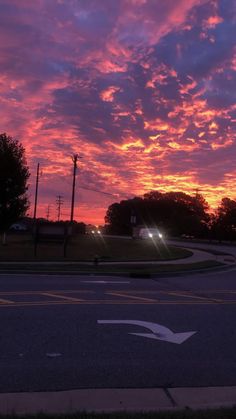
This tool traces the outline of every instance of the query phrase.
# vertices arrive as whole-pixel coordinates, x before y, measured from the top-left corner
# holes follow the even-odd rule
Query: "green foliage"
[[[1,415],[0,419],[235,419],[236,415],[236,407],[228,408],[209,409],[201,410],[193,410],[187,407],[183,410],[158,411],[154,412],[153,411],[147,412],[122,412],[100,413],[82,412],[78,412],[63,414],[46,414],[40,413],[36,415],[17,415],[13,414],[9,415]]]
[[[105,220],[108,225],[108,230],[115,234],[131,234],[132,229],[131,220],[132,215],[136,215],[136,225],[144,225],[150,227],[156,226],[160,227],[170,234],[173,235],[190,234],[196,236],[202,236],[206,233],[209,220],[208,209],[208,205],[202,196],[198,194],[193,197],[181,192],[175,192],[161,193],[157,191],[151,191],[142,198],[136,198],[112,204],[108,209]]]
[[[213,238],[217,238],[221,240],[223,239],[230,240],[236,240],[236,201],[228,198],[223,198],[217,210],[216,216],[213,218],[212,223],[211,231]]]
[[[192,253],[188,250],[177,247],[168,246],[148,240],[134,240],[122,238],[105,237],[87,234],[79,234],[71,237],[68,243],[67,250],[66,260],[78,262],[81,261],[94,261],[95,255],[99,257],[100,261],[108,262],[115,261],[129,261],[170,260],[179,259],[191,256]],[[0,261],[26,261],[35,260],[34,251],[34,244],[31,235],[21,235],[14,233],[10,233],[8,239],[9,245],[0,250]],[[52,261],[57,261],[61,262],[63,259],[63,246],[59,236],[59,240],[46,240],[39,243],[37,253],[37,260]]]
[[[29,176],[29,170],[26,163],[25,156],[25,151],[22,145],[11,137],[4,133],[0,135],[0,230],[5,230],[14,222],[21,217],[25,215],[29,205],[28,198],[26,193],[28,188],[27,183]]]

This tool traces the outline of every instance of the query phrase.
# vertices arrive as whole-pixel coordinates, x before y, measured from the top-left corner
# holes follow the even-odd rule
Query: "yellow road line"
[[[171,292],[175,293],[176,292],[181,292],[181,290],[164,290],[160,289],[158,290],[132,290],[132,294],[143,294],[141,293],[150,294],[167,293]],[[214,290],[208,289],[210,290],[190,290],[188,291],[182,290],[184,294],[185,293],[192,292],[204,294],[205,293],[228,293],[236,293],[236,290]],[[123,292],[125,293],[128,291],[126,290],[119,290],[119,292]],[[108,290],[108,292],[112,292],[112,290]]]
[[[201,300],[211,300],[211,298],[205,297],[201,297],[194,295],[193,295],[186,293],[179,292],[173,291],[175,292],[171,291],[173,292],[163,292],[164,294],[176,296],[191,298],[193,298]]]
[[[60,290],[56,289],[58,290],[47,290],[29,291],[8,291],[0,292],[0,296],[9,295],[36,295],[41,294],[45,292],[54,293],[60,292],[61,293],[94,293],[94,291],[90,290]]]
[[[91,300],[89,301],[56,301],[34,302],[18,302],[14,304],[0,304],[0,308],[4,308],[9,307],[13,308],[26,307],[53,306],[57,305],[58,306],[84,305],[184,305],[188,306],[195,305],[193,306],[200,305],[215,305],[218,303],[211,301],[212,302],[204,301],[197,301],[193,302],[187,301],[161,301],[151,302],[145,301],[141,302],[135,301],[116,301],[106,300],[108,301],[100,300]],[[223,301],[219,304],[224,305],[235,305],[236,301]]]
[[[14,301],[9,300],[5,299],[0,299],[0,304],[4,303],[2,304],[6,303],[10,304],[14,304]]]
[[[58,293],[62,294],[84,293],[93,294],[96,292],[92,290],[76,289],[78,290],[60,290],[56,289],[58,290],[49,290],[27,291],[8,291],[0,292],[0,297],[3,296],[7,295],[11,296],[18,295],[40,295],[43,293]],[[180,295],[178,290],[172,290],[168,291],[162,290],[132,290],[132,294],[157,294],[159,293],[164,294],[173,293],[177,293]],[[209,294],[213,293],[224,294],[235,294],[236,290],[194,290],[194,292],[203,294],[205,293],[209,293]],[[127,296],[127,290],[117,290],[118,292],[123,293]],[[184,295],[185,291],[183,289],[183,295],[187,297],[190,296],[186,290],[186,295]],[[113,290],[107,290],[107,293],[113,292]],[[205,297],[201,297],[193,296],[195,298],[203,298]]]
[[[84,300],[76,298],[70,297],[68,297],[61,295],[53,293],[42,293],[39,295],[47,296],[60,299],[72,301],[78,301],[76,302],[82,301]]]
[[[129,298],[137,300],[152,302],[156,302],[157,300],[155,299],[151,299],[143,297],[139,297],[124,293],[116,292],[106,292],[106,295],[111,295],[123,297],[130,299]]]
[[[153,295],[153,294],[158,296],[158,294],[166,295],[170,295],[189,298],[203,300],[209,300],[217,302],[221,302],[222,300],[223,299],[214,298],[214,297],[210,295],[204,296],[198,296],[194,294],[191,294],[192,291],[186,292],[186,294],[183,290],[183,292],[176,290],[171,291],[161,290],[154,291],[150,290],[136,290],[131,292],[133,293],[131,294],[149,294]],[[212,293],[211,289],[204,292],[207,293]],[[193,291],[199,293],[199,292],[203,293],[203,291],[195,291],[195,290]],[[218,292],[221,293],[225,293],[227,292],[221,291]],[[128,291],[124,291],[125,295],[129,295],[125,293]],[[231,291],[232,293],[236,293],[236,291]]]

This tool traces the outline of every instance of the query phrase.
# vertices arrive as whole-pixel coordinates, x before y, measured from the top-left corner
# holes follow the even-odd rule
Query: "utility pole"
[[[61,209],[62,203],[63,205],[63,200],[61,195],[58,195],[56,201],[57,207],[57,211],[58,217],[57,215],[58,221],[60,221]]]
[[[82,157],[77,154],[75,154],[72,156],[73,166],[73,177],[72,190],[71,207],[71,211],[70,222],[73,223],[74,215],[74,209],[75,191],[75,183],[76,177],[77,165],[78,159],[79,159]]]
[[[35,223],[36,220],[37,207],[38,191],[39,175],[39,169],[40,165],[38,162],[37,167],[36,183],[35,192],[35,199],[34,208],[34,212],[33,219]]]
[[[195,198],[198,198],[199,192],[202,191],[198,188],[195,188]]]
[[[46,216],[47,220],[49,220],[50,212],[50,205],[48,205],[46,212]]]

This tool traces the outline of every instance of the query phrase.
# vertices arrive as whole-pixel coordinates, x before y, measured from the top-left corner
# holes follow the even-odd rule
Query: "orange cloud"
[[[100,95],[103,101],[109,102],[113,102],[114,98],[114,94],[121,89],[115,86],[110,86],[110,87],[103,91],[102,91]]]

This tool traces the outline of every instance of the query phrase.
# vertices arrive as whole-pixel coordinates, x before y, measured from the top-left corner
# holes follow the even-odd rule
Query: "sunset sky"
[[[162,191],[178,190],[191,194],[198,188],[213,208],[224,195],[236,199],[236,152],[235,133],[236,111],[236,0],[0,0],[0,88],[1,132],[5,132],[23,143],[30,168],[30,198],[33,205],[36,167],[39,161],[43,171],[39,187],[39,215],[46,216],[46,206],[50,204],[50,218],[56,217],[56,196],[60,194],[64,200],[62,209],[63,219],[69,219],[71,194],[72,154],[79,153],[82,157],[78,169],[75,214],[76,220],[98,224],[103,223],[105,212],[109,204],[156,189]]]

